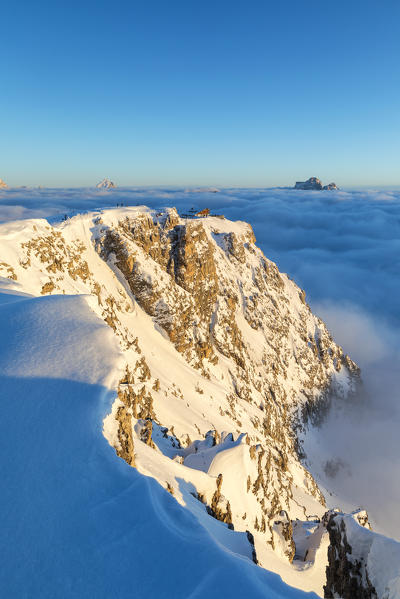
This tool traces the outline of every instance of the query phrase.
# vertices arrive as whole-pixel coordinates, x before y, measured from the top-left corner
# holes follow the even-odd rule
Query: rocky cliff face
[[[395,599],[400,596],[400,543],[372,532],[366,510],[358,510],[350,514],[345,514],[336,509],[325,514],[325,523],[329,534],[328,563],[326,570],[326,582],[324,588],[324,597],[329,599],[337,597],[345,599]]]
[[[328,184],[324,186],[319,179],[315,177],[310,177],[307,181],[303,182],[296,182],[294,188],[294,189],[305,190],[336,190],[338,189],[337,185],[333,182]]]
[[[209,376],[211,365],[218,363],[219,354],[232,361],[231,376],[235,393],[240,397],[264,406],[271,405],[312,407],[334,383],[336,392],[340,377],[334,376],[342,371],[356,373],[358,369],[332,340],[323,323],[311,313],[305,301],[305,294],[267,259],[255,245],[254,235],[249,225],[235,225],[213,218],[198,220],[179,219],[175,209],[159,215],[139,214],[132,219],[128,217],[103,231],[97,240],[102,257],[121,271],[138,303],[168,334],[175,347],[187,360]]]
[[[293,523],[325,512],[323,495],[312,477],[301,464],[297,433],[309,420],[318,422],[331,401],[349,399],[357,386],[358,368],[333,340],[323,322],[309,310],[304,292],[257,249],[250,225],[214,217],[181,219],[174,208],[157,213],[145,208],[128,208],[78,216],[55,227],[42,220],[26,222],[12,239],[0,265],[0,273],[32,295],[55,293],[87,294],[92,309],[111,327],[120,343],[126,366],[121,374],[116,400],[104,424],[105,436],[127,463],[157,480],[199,518],[212,518],[240,535],[245,555],[267,566],[266,548],[292,562],[296,552]]]
[[[334,512],[326,515],[327,519],[327,529],[329,533],[330,543],[328,550],[327,580],[324,588],[325,592],[324,596],[329,599],[339,596],[344,599],[377,599],[378,595],[369,577],[366,558],[368,553],[358,556],[349,543],[347,538],[345,521],[342,514]],[[370,529],[367,513],[363,511],[353,514],[359,525]]]

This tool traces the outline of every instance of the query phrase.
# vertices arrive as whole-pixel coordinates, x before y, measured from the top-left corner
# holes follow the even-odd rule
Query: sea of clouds
[[[175,206],[181,214],[192,208],[201,209],[206,207],[233,220],[243,220],[252,223],[258,244],[269,258],[276,262],[281,271],[287,272],[307,293],[307,299],[314,311],[324,319],[337,341],[362,368],[364,390],[361,404],[334,411],[320,432],[320,440],[335,458],[347,465],[326,483],[336,495],[368,509],[377,528],[386,534],[400,538],[400,347],[400,191],[295,191],[291,189],[223,189],[218,192],[202,189],[122,189],[106,191],[91,189],[18,189],[0,191],[0,222],[17,219],[43,217],[53,221],[78,212],[117,205],[147,205],[152,207]]]

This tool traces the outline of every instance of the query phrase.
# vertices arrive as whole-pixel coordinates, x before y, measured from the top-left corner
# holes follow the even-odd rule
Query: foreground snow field
[[[3,292],[0,297],[0,323],[2,334],[0,361],[1,431],[1,473],[2,487],[0,515],[2,564],[0,586],[2,596],[63,598],[68,597],[170,597],[179,598],[220,596],[265,598],[302,597],[303,593],[284,584],[279,577],[255,566],[251,561],[225,550],[154,480],[141,475],[118,457],[102,435],[102,420],[110,409],[121,364],[121,356],[110,329],[93,314],[85,297],[58,296],[33,298]]]

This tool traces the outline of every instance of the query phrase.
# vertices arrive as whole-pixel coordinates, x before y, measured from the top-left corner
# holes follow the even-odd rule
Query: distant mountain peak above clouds
[[[4,182],[6,181],[3,181],[0,177],[0,189],[6,189],[10,187]]]
[[[339,189],[336,184],[332,182],[324,186],[322,184],[321,180],[316,177],[312,177],[307,180],[303,182],[296,182],[294,188],[294,189],[307,190],[335,190]]]
[[[112,189],[117,187],[115,183],[108,178],[104,178],[103,180],[99,182],[96,186],[96,188],[101,189]]]

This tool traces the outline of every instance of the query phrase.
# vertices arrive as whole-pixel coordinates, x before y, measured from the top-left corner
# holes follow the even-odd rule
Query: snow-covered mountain
[[[30,401],[26,415],[42,438],[30,461],[38,468],[45,451],[53,452],[47,476],[54,476],[59,463],[68,470],[68,456],[73,456],[71,472],[64,481],[77,513],[67,513],[77,531],[89,513],[101,529],[92,539],[120,555],[119,567],[158,570],[155,584],[160,585],[165,564],[179,587],[174,591],[158,588],[153,596],[188,597],[197,590],[220,597],[206,572],[217,559],[223,567],[222,581],[231,596],[298,596],[264,570],[275,571],[290,585],[328,597],[345,587],[346,568],[335,568],[334,556],[348,541],[333,535],[339,512],[327,512],[323,491],[303,464],[302,439],[308,426],[317,425],[332,402],[352,401],[360,380],[358,368],[334,341],[323,322],[310,311],[304,292],[263,255],[248,223],[227,221],[223,217],[181,218],[174,208],[157,212],[141,206],[81,214],[53,226],[43,219],[11,222],[0,227],[2,310],[9,345],[0,362],[5,394],[15,393],[22,400],[29,391],[29,384],[19,391],[19,377],[32,383],[41,412],[40,419]],[[357,588],[394,588],[390,580],[381,580],[369,561]],[[61,410],[49,399],[54,379],[61,381],[57,388]],[[110,445],[129,466],[112,454],[101,441],[100,428]],[[198,576],[187,575],[194,569],[196,551],[200,556]],[[48,440],[45,422],[48,412],[53,432]],[[34,570],[38,586],[47,566]],[[83,478],[85,500],[75,492]],[[360,527],[366,523],[361,515],[350,518]],[[66,580],[75,575],[72,556]],[[144,583],[137,596],[148,596],[148,587]],[[18,449],[16,456],[26,461],[28,453]],[[6,475],[16,484],[18,480],[14,470]],[[32,430],[21,431],[35,444]],[[104,566],[93,558],[93,572]],[[96,520],[99,508],[108,522]],[[105,485],[105,497],[98,498],[100,485]],[[341,515],[345,527],[351,516]],[[86,586],[76,596],[87,596]],[[119,514],[115,521],[110,504]],[[89,466],[86,475],[81,460]],[[121,582],[121,597],[127,596]]]
[[[0,178],[0,189],[8,189],[9,185],[8,187],[7,183]]]
[[[101,189],[112,189],[116,188],[116,184],[108,178],[104,178],[103,180],[99,182],[96,186],[96,188]]]

